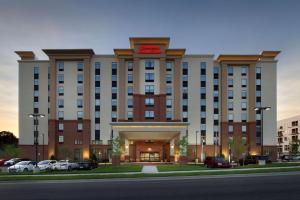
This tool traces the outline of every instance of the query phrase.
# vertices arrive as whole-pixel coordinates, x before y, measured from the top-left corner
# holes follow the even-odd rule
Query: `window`
[[[261,85],[261,79],[256,79],[256,85]]]
[[[188,118],[188,112],[182,112],[182,117],[184,118]]]
[[[58,82],[60,83],[64,83],[64,75],[62,74],[58,74]]]
[[[101,63],[99,62],[95,62],[95,69],[100,69],[101,67]]]
[[[202,69],[206,69],[206,62],[201,62],[200,65],[201,70]]]
[[[233,102],[228,102],[228,110],[231,111],[234,109]]]
[[[241,86],[243,87],[247,87],[247,79],[241,79]]]
[[[39,67],[34,67],[34,71],[33,69],[34,73],[35,74],[39,74]]]
[[[95,125],[95,130],[100,130],[100,125],[101,124],[97,123]]]
[[[233,113],[229,113],[228,116],[228,121],[232,122],[234,119],[234,114]]]
[[[166,95],[172,95],[172,87],[170,86],[166,86]]]
[[[241,120],[242,122],[246,122],[247,120],[247,113],[241,113]]]
[[[167,83],[172,83],[172,75],[171,74],[167,74],[165,77],[166,84]]]
[[[228,125],[228,132],[231,133],[233,132],[233,125]]]
[[[34,97],[38,97],[39,95],[39,91],[35,90],[34,93]]]
[[[246,125],[242,125],[242,132],[245,133],[246,133],[247,129],[247,126]]]
[[[166,111],[166,116],[167,120],[171,120],[172,118],[172,111]]]
[[[188,81],[188,75],[183,75],[182,77],[182,81]]]
[[[39,106],[39,102],[33,102],[33,106],[34,108],[38,108]]]
[[[233,99],[234,95],[233,90],[228,90],[228,99]]]
[[[154,119],[154,111],[145,111],[145,118],[148,119]]]
[[[154,94],[154,85],[145,85],[145,93],[148,94]]]
[[[63,120],[64,116],[64,112],[62,111],[58,111],[58,118],[61,120]]]
[[[145,73],[145,81],[148,82],[154,82],[154,73]]]
[[[83,83],[83,74],[78,74],[77,77],[77,82],[79,83]]]
[[[234,70],[232,66],[228,66],[227,68],[227,72],[228,76],[233,76]]]
[[[63,86],[59,86],[58,89],[59,96],[65,95],[64,94],[64,87]]]
[[[154,98],[145,98],[145,105],[148,106],[153,106],[154,104]]]
[[[34,79],[34,85],[39,85],[39,79]]]
[[[242,99],[246,99],[247,97],[247,91],[246,90],[242,90],[241,93],[241,97]]]
[[[173,65],[173,63],[171,62],[166,62],[166,71],[172,71]]]
[[[133,98],[132,100],[131,98],[127,100],[127,104],[128,108],[132,108],[133,106]]]
[[[78,62],[77,65],[77,70],[79,71],[83,71],[84,64],[82,63],[84,62]]]
[[[100,111],[95,111],[95,118],[100,118]]]
[[[64,63],[62,62],[58,62],[58,67],[59,71],[64,71]]]
[[[83,129],[83,124],[82,123],[78,123],[77,125],[77,129],[78,131],[82,131]]]
[[[59,138],[59,143],[64,143],[64,136],[60,135]]]
[[[64,129],[64,124],[63,123],[59,123],[58,125],[58,129],[59,131],[63,131]]]
[[[128,119],[132,119],[133,117],[133,112],[132,111],[128,111],[127,113],[127,117]]]
[[[64,99],[58,99],[58,106],[59,108],[63,108],[64,106]]]
[[[100,94],[100,87],[95,87],[95,94]]]
[[[247,110],[247,102],[241,102],[241,108],[243,111]]]
[[[95,106],[100,106],[100,99],[95,99]]]
[[[82,111],[78,111],[77,114],[77,119],[82,119],[83,117],[83,112]]]
[[[128,74],[128,83],[133,83],[133,75],[132,74]]]
[[[83,86],[82,85],[78,85],[77,88],[77,92],[78,96],[82,96],[83,94]]]
[[[228,80],[228,87],[233,87],[233,80],[234,79],[230,78]]]
[[[82,108],[83,106],[83,99],[77,99],[77,108]]]
[[[114,121],[115,118],[116,120],[117,116],[117,111],[116,113],[115,111],[111,113],[113,121]]]
[[[101,81],[101,79],[100,75],[95,75],[95,81]],[[82,79],[83,81],[83,78]]]
[[[247,67],[242,67],[241,70],[241,74],[242,76],[246,76],[247,74]]]
[[[154,69],[154,60],[146,60],[145,63],[145,68],[146,70],[150,70]]]
[[[168,108],[172,108],[172,99],[167,99],[166,102],[166,107]]]
[[[256,72],[257,74],[261,74],[261,67],[256,67]]]
[[[133,71],[133,62],[129,61],[127,64],[128,71]]]
[[[127,90],[128,95],[133,95],[133,86],[129,86],[128,85]]]

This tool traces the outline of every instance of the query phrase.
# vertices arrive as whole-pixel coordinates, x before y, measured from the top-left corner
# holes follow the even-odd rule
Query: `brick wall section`
[[[133,97],[133,108],[134,116],[133,121],[146,121],[165,122],[166,120],[166,96],[165,94],[153,95],[148,95],[134,94]],[[155,115],[154,119],[145,119],[145,110],[154,111]],[[154,106],[146,106],[145,103],[145,98],[154,98]]]
[[[20,150],[21,148],[21,153],[20,157],[23,158],[27,158],[33,160],[35,160],[35,145],[19,145]],[[44,159],[49,159],[48,154],[48,145],[44,145],[44,157],[43,154],[43,145],[38,145],[38,161],[40,161]]]

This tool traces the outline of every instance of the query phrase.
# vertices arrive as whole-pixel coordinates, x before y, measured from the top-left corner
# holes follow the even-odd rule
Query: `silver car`
[[[53,170],[54,167],[57,162],[56,160],[42,160],[44,161],[40,161],[38,164],[38,167],[40,170],[41,171]]]
[[[35,166],[36,162],[32,161],[21,161],[16,164],[9,167],[8,166],[8,170],[10,173],[17,172],[26,172],[33,171],[33,170]]]
[[[70,170],[68,171],[72,170],[77,169],[79,168],[79,164],[68,160],[61,160],[57,162],[53,167],[54,170]]]

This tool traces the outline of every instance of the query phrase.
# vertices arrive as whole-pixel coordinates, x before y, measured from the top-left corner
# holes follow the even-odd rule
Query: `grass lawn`
[[[186,172],[168,173],[146,174],[96,174],[86,175],[56,176],[37,176],[33,175],[23,176],[0,176],[0,181],[4,181],[33,180],[66,180],[87,179],[97,179],[118,178],[137,178],[158,177],[183,176],[209,175],[217,175],[238,174],[242,174],[263,173],[284,172],[296,171],[300,171],[300,168],[282,168],[280,169],[254,169],[247,171],[215,171],[215,170],[203,172]]]
[[[39,174],[77,174],[96,173],[114,173],[133,172],[141,172],[142,168],[142,165],[130,165],[126,164],[124,165],[115,166],[113,165],[102,165],[97,168],[90,170],[76,170],[68,171],[64,170],[58,171],[51,171],[36,173]],[[14,173],[17,174],[27,175],[31,175],[34,173],[30,172],[25,172],[27,173]],[[1,172],[0,175],[7,175],[10,173],[6,172]]]
[[[157,167],[159,172],[174,171],[185,171],[202,170],[206,170],[207,168],[202,165],[198,165],[188,164],[184,165],[176,164],[173,165],[169,164],[171,165],[158,165]]]
[[[202,170],[206,170],[213,169],[211,168],[207,168],[202,165],[196,165],[192,164],[182,165],[177,164],[175,165],[161,165],[157,166],[159,172],[176,171],[187,171]],[[300,163],[271,163],[273,164],[261,165],[254,165],[254,164],[237,167],[233,168],[236,169],[255,168],[276,167],[283,167],[296,166],[300,166]],[[221,168],[212,168],[214,169],[219,169]]]

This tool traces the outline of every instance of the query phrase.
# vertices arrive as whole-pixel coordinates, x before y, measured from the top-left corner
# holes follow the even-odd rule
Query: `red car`
[[[5,161],[7,161],[7,159],[0,159],[0,167],[4,166]]]
[[[229,162],[225,160],[221,157],[206,157],[205,162],[204,160],[204,165],[210,168],[229,168],[230,166]]]

